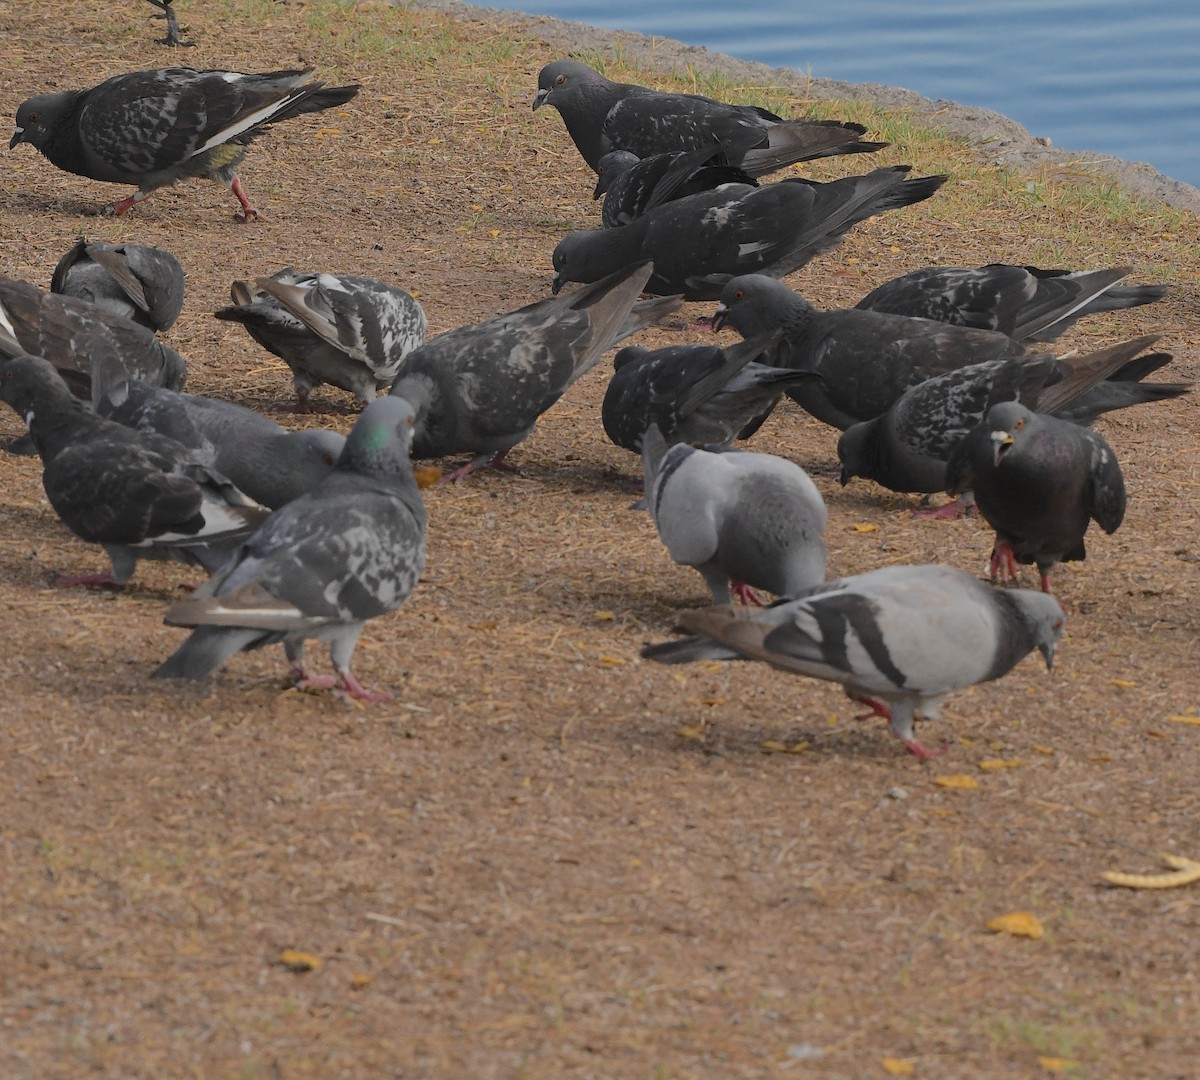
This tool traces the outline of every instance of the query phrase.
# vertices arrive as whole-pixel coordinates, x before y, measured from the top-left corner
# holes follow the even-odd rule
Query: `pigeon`
[[[1105,411],[1176,397],[1190,390],[1190,384],[1144,384],[1135,380],[1117,378],[1131,362],[1142,372],[1170,362],[1170,354],[1157,353],[1134,360],[1135,356],[1158,339],[1149,335],[1080,356],[1035,356],[993,361],[948,372],[910,388],[882,416],[852,426],[844,432],[837,445],[843,486],[854,476],[866,477],[893,491],[931,493],[945,490],[945,465],[957,443],[982,422],[990,407],[1000,401],[1017,400],[1034,411],[1068,415],[1073,422],[1089,424]],[[1105,383],[1110,376],[1119,381]]]
[[[346,103],[358,93],[359,85],[331,87],[310,79],[312,67],[259,74],[169,67],[117,75],[89,89],[46,93],[28,99],[19,106],[10,147],[29,142],[61,170],[96,180],[137,186],[137,192],[95,213],[120,216],[158,189],[186,177],[201,177],[229,184],[241,207],[234,218],[246,222],[259,216],[243,190],[237,171],[249,145],[267,126],[306,113],[320,111]]]
[[[56,514],[81,540],[102,545],[112,561],[112,573],[57,578],[59,583],[122,587],[134,573],[138,559],[172,559],[215,571],[267,516],[268,511],[251,500],[224,477],[193,460],[185,447],[161,435],[137,432],[91,413],[72,394],[52,365],[41,357],[25,355],[5,361],[0,370],[0,397],[27,421],[43,466],[43,487]]]
[[[378,390],[391,385],[405,357],[426,339],[426,314],[417,300],[404,290],[366,277],[325,273],[302,273],[288,267],[269,277],[258,278],[253,290],[248,282],[234,281],[230,292],[234,303],[215,312],[217,319],[242,323],[257,342],[285,361],[292,370],[298,412],[308,412],[310,393],[315,386],[327,383],[353,393],[362,406],[375,399]]]
[[[146,0],[162,12],[152,17],[158,19],[166,19],[167,31],[165,38],[155,40],[155,42],[172,48],[177,47],[196,47],[196,42],[183,40],[181,35],[187,31],[179,26],[178,19],[173,7],[173,0]]]
[[[796,179],[755,187],[736,183],[664,203],[621,228],[572,231],[553,251],[554,289],[569,281],[591,282],[642,260],[653,260],[655,270],[646,287],[648,292],[661,295],[681,293],[686,300],[717,300],[726,281],[734,275],[759,273],[782,278],[818,254],[833,249],[853,225],[875,215],[929,198],[945,182],[945,175],[906,179],[911,167],[903,164],[825,183]]]
[[[821,377],[790,388],[788,394],[818,420],[842,430],[884,414],[908,388],[935,376],[970,365],[1025,355],[1027,346],[1002,333],[945,324],[931,320],[855,309],[820,311],[783,283],[762,275],[743,275],[727,282],[712,320],[715,330],[729,324],[745,337],[782,330],[784,338],[767,357],[776,366],[817,372]]]
[[[937,719],[940,699],[948,693],[1003,676],[1036,647],[1050,669],[1065,622],[1064,611],[1053,597],[1030,590],[999,590],[954,567],[936,565],[890,566],[831,582],[747,615],[722,606],[683,613],[678,625],[693,636],[643,648],[642,656],[664,663],[730,659],[760,660],[782,670],[842,684],[847,696],[888,720],[892,731],[918,759],[940,755],[946,748],[929,749],[915,740],[913,728],[914,715]]]
[[[443,479],[457,483],[486,464],[499,469],[512,468],[505,460],[509,451],[530,435],[539,416],[551,407],[574,382],[598,362],[608,348],[680,307],[676,297],[636,302],[653,268],[642,262],[573,292],[544,299],[509,313],[437,336],[407,356],[390,392],[412,402],[417,412],[413,449],[415,459],[472,453],[472,460]]]
[[[335,686],[338,692],[352,698],[379,700],[389,695],[365,689],[351,673],[351,655],[367,620],[398,609],[411,593],[424,566],[427,516],[408,453],[415,415],[410,403],[392,396],[374,401],[359,415],[333,471],[313,490],[272,513],[218,574],[168,611],[166,624],[195,628],[187,639],[153,674],[159,678],[202,679],[236,653],[281,641],[292,667],[292,680],[301,689]],[[310,674],[303,659],[306,639],[328,641],[335,676]]]
[[[22,280],[0,278],[0,356],[39,355],[50,361],[78,396],[96,402],[111,386],[132,377],[156,385],[180,390],[186,378],[187,368],[182,356],[164,344],[148,329],[92,303],[77,298],[48,293]]]
[[[1098,433],[1065,420],[1031,411],[1019,402],[994,404],[982,422],[955,447],[946,466],[946,490],[955,495],[970,488],[980,513],[996,534],[989,570],[992,577],[1017,578],[1017,564],[1037,564],[1042,591],[1050,593],[1050,570],[1060,562],[1085,560],[1084,536],[1092,519],[1108,534],[1115,532],[1124,518],[1126,494],[1122,473],[1112,446]]]
[[[680,442],[669,447],[656,424],[645,432],[643,444],[644,481],[648,506],[661,538],[674,562],[696,568],[708,586],[715,604],[730,604],[734,595],[747,602],[758,603],[754,588],[788,596],[818,584],[825,578],[826,549],[824,535],[827,514],[824,502],[814,483],[800,466],[777,456],[741,451],[711,453]]]
[[[81,238],[60,260],[53,273],[50,288],[52,292],[91,302],[156,332],[167,330],[174,324],[182,309],[185,283],[182,267],[174,256],[158,248],[129,243],[115,245]]]
[[[754,362],[775,341],[774,335],[764,335],[723,349],[712,345],[682,345],[651,350],[640,346],[626,346],[614,356],[614,371],[602,403],[601,416],[605,432],[616,446],[638,453],[642,452],[642,436],[652,422],[656,423],[668,445],[683,442],[711,449],[728,448],[736,438],[747,438],[757,430],[787,387],[814,376],[807,372],[789,371]]]
[[[606,229],[625,225],[665,202],[716,189],[729,182],[756,187],[758,182],[746,172],[734,166],[712,163],[716,148],[703,148],[698,151],[677,151],[655,155],[642,159],[628,151],[618,150],[607,153],[599,160],[594,198],[604,197],[602,208],[602,224]]]
[[[999,331],[1020,340],[1053,341],[1085,315],[1143,305],[1165,297],[1169,286],[1148,284],[1128,286],[1117,285],[1130,271],[1129,266],[1100,271],[1072,271],[1003,264],[990,264],[976,268],[928,267],[905,274],[876,288],[855,305],[860,309],[926,318],[958,325]]]
[[[834,155],[873,152],[888,144],[860,140],[866,129],[861,125],[837,121],[803,119],[787,121],[761,107],[732,105],[699,95],[661,92],[640,85],[614,83],[580,61],[565,59],[545,65],[539,73],[533,111],[549,103],[559,111],[576,146],[590,168],[597,172],[601,156],[613,150],[627,150],[641,157],[677,150],[695,150],[718,144],[729,163],[756,177],[796,162]]]
[[[98,414],[130,428],[170,437],[189,449],[193,458],[225,476],[257,503],[274,510],[311,490],[331,470],[346,441],[340,433],[319,429],[289,431],[251,409],[229,402],[177,392],[131,380],[113,387],[95,406]]]

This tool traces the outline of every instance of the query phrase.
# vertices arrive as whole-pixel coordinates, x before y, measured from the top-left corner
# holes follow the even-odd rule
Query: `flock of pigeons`
[[[165,617],[192,632],[155,675],[200,679],[237,652],[282,642],[297,685],[374,699],[351,673],[351,655],[366,620],[399,608],[415,586],[424,564],[426,516],[412,459],[472,455],[448,480],[497,467],[567,389],[612,347],[677,310],[683,300],[718,300],[711,326],[737,329],[741,344],[621,348],[601,411],[608,438],[642,458],[646,505],[673,560],[699,570],[717,605],[680,618],[690,636],[645,648],[644,656],[666,663],[741,658],[840,683],[922,758],[937,753],[915,741],[913,717],[934,715],[942,695],[1004,674],[1035,647],[1050,666],[1065,620],[1047,576],[1056,562],[1082,558],[1089,521],[1112,533],[1122,521],[1126,496],[1115,451],[1087,425],[1106,411],[1184,394],[1189,385],[1144,381],[1170,360],[1149,336],[1082,355],[1053,356],[1041,347],[1084,315],[1156,301],[1166,287],[1121,284],[1127,269],[1074,272],[1005,265],[919,270],[881,286],[849,310],[819,311],[779,280],[836,244],[858,221],[931,197],[946,179],[895,166],[824,183],[794,177],[760,185],[760,177],[799,161],[879,150],[856,123],[783,119],[764,109],[612,82],[579,61],[559,60],[541,69],[533,108],[556,107],[604,196],[601,227],[567,234],[553,252],[553,294],[517,310],[426,340],[426,316],[408,292],[368,278],[289,269],[231,286],[232,304],[217,311],[291,366],[299,411],[322,383],[351,392],[364,407],[348,438],[322,429],[290,432],[243,406],[182,393],[186,363],[156,336],[174,322],[185,299],[182,267],[160,249],[81,241],[59,261],[48,293],[26,282],[0,279],[0,394],[30,427],[9,449],[40,454],[48,501],[74,534],[107,550],[112,574],[59,580],[123,585],[141,558],[171,558],[203,566],[211,576]],[[28,141],[61,170],[137,188],[101,213],[123,214],[158,188],[190,176],[230,185],[244,221],[257,216],[236,175],[249,143],[272,123],[348,103],[358,86],[326,87],[307,69],[254,74],[172,67],[115,76],[91,89],[38,95],[19,106],[12,146]],[[1016,578],[1018,562],[1037,564],[1042,591],[993,587],[949,565],[896,566],[826,582],[825,505],[810,477],[790,460],[730,447],[753,435],[783,395],[840,431],[841,482],[864,476],[896,491],[957,493],[956,513],[974,504],[996,532],[991,576]],[[328,641],[335,675],[312,674],[303,654],[307,639]],[[781,597],[761,608],[755,589]]]

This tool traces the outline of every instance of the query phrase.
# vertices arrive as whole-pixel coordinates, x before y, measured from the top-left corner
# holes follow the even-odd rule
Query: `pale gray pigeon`
[[[565,58],[542,67],[532,109],[551,104],[560,112],[572,139],[588,165],[596,172],[602,155],[614,150],[627,150],[641,157],[678,150],[696,150],[716,144],[722,148],[726,164],[736,165],[755,177],[793,163],[828,156],[875,151],[888,144],[860,140],[866,129],[862,125],[829,120],[802,119],[787,121],[759,106],[727,104],[701,95],[662,92],[635,84],[614,83],[580,61]]]
[[[417,411],[413,457],[428,458],[464,453],[473,454],[471,461],[443,479],[458,482],[487,463],[493,468],[513,468],[504,461],[509,451],[530,435],[538,418],[614,344],[664,317],[681,306],[677,297],[637,302],[653,267],[642,262],[578,290],[544,299],[511,312],[437,336],[407,356],[390,392],[412,402]]]
[[[343,105],[358,93],[358,85],[330,87],[311,79],[312,67],[255,74],[181,67],[169,67],[117,75],[89,89],[40,94],[19,105],[10,147],[29,142],[61,170],[96,180],[138,186],[134,194],[95,212],[119,216],[160,188],[186,177],[201,177],[228,184],[242,206],[234,217],[243,222],[259,216],[244,192],[236,171],[246,153],[246,147],[270,125],[303,114]]]
[[[268,515],[266,511],[219,474],[194,461],[187,450],[173,440],[153,433],[139,433],[89,412],[71,392],[50,363],[40,357],[22,356],[5,361],[0,370],[0,397],[25,419],[44,465],[43,483],[48,499],[61,520],[82,540],[103,545],[112,562],[111,574],[59,577],[59,583],[122,586],[132,575],[139,559],[171,559],[216,570]]]
[[[1017,402],[1004,402],[991,407],[984,421],[961,441],[950,456],[946,471],[947,490],[952,494],[971,489],[980,514],[997,533],[989,569],[992,577],[1017,578],[1017,563],[1038,565],[1042,590],[1050,593],[1049,572],[1058,562],[1085,560],[1084,536],[1092,519],[1109,535],[1121,525],[1127,505],[1122,473],[1113,449],[1100,434],[1071,422],[1034,412]]]
[[[172,438],[189,449],[196,460],[218,471],[259,504],[274,509],[311,490],[330,472],[346,441],[340,433],[322,429],[289,431],[254,410],[229,402],[177,392],[131,380],[112,388],[96,406],[98,414],[140,431],[150,431]]]
[[[940,699],[949,693],[1003,676],[1036,647],[1050,668],[1066,619],[1055,598],[1029,590],[999,590],[950,565],[891,566],[820,585],[800,597],[782,600],[760,611],[745,614],[724,606],[683,613],[678,627],[696,636],[645,647],[641,655],[663,663],[732,659],[760,660],[782,670],[842,684],[847,696],[889,720],[891,730],[919,759],[939,755],[944,749],[929,749],[915,741],[913,717],[937,718]]]
[[[95,241],[89,242],[82,237],[60,260],[54,271],[50,286],[52,292],[91,302],[157,332],[167,330],[174,324],[182,309],[185,285],[184,272],[177,259],[162,249],[130,243],[116,245]]]
[[[1072,271],[1003,264],[990,264],[974,268],[932,266],[913,271],[879,286],[856,304],[859,309],[926,318],[953,324],[1000,331],[1020,340],[1053,341],[1085,315],[1154,303],[1167,294],[1168,285],[1117,285],[1130,271],[1129,266],[1099,271]]]
[[[414,589],[424,565],[427,516],[408,455],[415,414],[409,402],[389,396],[371,403],[358,418],[333,471],[312,491],[274,512],[218,574],[168,611],[167,624],[196,628],[178,650],[154,672],[156,677],[200,679],[238,652],[282,642],[292,667],[292,680],[301,688],[334,686],[346,696],[374,700],[389,696],[364,689],[351,672],[351,655],[367,620],[398,609]],[[335,677],[321,677],[308,672],[303,654],[307,638],[329,642]]]
[[[594,198],[604,197],[602,208],[602,223],[607,229],[625,225],[665,202],[716,189],[728,182],[758,187],[757,181],[747,173],[734,166],[712,163],[715,148],[704,148],[698,151],[678,151],[639,158],[628,151],[618,150],[604,155],[598,164]]]
[[[622,227],[574,231],[562,239],[553,251],[554,290],[571,281],[591,282],[643,260],[652,260],[655,267],[646,291],[659,295],[680,294],[687,300],[718,299],[728,278],[749,273],[783,277],[804,265],[817,254],[833,249],[852,226],[870,217],[929,198],[948,178],[939,176],[906,179],[911,166],[901,165],[823,183],[795,178],[759,187],[733,184],[664,203]]]
[[[774,455],[735,451],[711,453],[680,442],[669,448],[657,426],[650,426],[643,439],[644,480],[647,504],[660,536],[674,562],[698,569],[717,604],[730,604],[733,594],[750,603],[759,603],[752,590],[759,588],[778,595],[792,595],[825,580],[826,547],[825,543],[826,509],[819,491],[802,467]]]
[[[242,323],[253,338],[291,367],[299,412],[308,412],[311,389],[326,383],[351,392],[363,406],[392,383],[406,356],[425,341],[427,324],[423,307],[406,290],[366,277],[325,273],[303,273],[287,267],[268,278],[258,278],[255,289],[248,282],[234,281],[231,291],[233,305],[215,311],[215,318]]]

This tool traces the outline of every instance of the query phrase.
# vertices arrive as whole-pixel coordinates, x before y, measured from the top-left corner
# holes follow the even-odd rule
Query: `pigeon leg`
[[[1039,567],[1040,582],[1041,590],[1048,595],[1053,595],[1050,585],[1049,568],[1043,569]]]
[[[730,580],[730,590],[734,598],[746,605],[757,607],[765,606],[752,587],[743,582],[735,580]]]
[[[289,675],[294,687],[299,690],[318,689],[328,689],[339,684],[339,680],[334,676],[322,676],[311,673],[303,662],[293,665]]]
[[[973,493],[966,492],[948,504],[932,509],[919,509],[913,511],[913,517],[927,520],[941,520],[945,519],[954,520],[968,516],[976,510]]]
[[[913,705],[907,701],[901,701],[888,711],[891,732],[902,741],[908,750],[921,761],[944,755],[949,747],[928,748],[917,741],[913,729]]]
[[[371,702],[390,700],[392,695],[385,691],[376,691],[365,688],[360,684],[348,668],[337,668],[338,680],[338,685],[335,693],[339,696]]]
[[[239,177],[234,176],[230,182],[231,190],[240,202],[242,209],[234,214],[235,220],[243,223],[255,220],[259,217],[259,212],[253,207],[245,193]]]
[[[106,588],[116,591],[124,588],[124,582],[120,581],[111,573],[76,575],[68,575],[55,571],[54,584],[60,587],[82,586],[90,588]]]
[[[864,721],[876,717],[880,717],[892,721],[892,712],[888,704],[880,699],[865,695],[850,694],[846,695],[856,703],[867,705],[870,711],[854,718],[859,721]]]
[[[169,47],[195,47],[196,43],[182,40],[181,34],[185,31],[179,27],[178,20],[172,5],[173,0],[146,0],[164,13],[152,16],[157,19],[165,19],[167,23],[167,36],[162,39],[155,39],[156,43],[165,45]]]
[[[506,462],[505,458],[508,452],[507,448],[498,452],[489,460],[486,454],[477,455],[466,464],[453,472],[443,476],[441,482],[458,483],[479,470],[486,467],[497,471],[512,472],[518,471],[516,467]]]
[[[118,217],[123,216],[129,209],[149,196],[152,192],[139,189],[133,194],[115,203],[102,206],[84,213],[90,216],[107,217],[111,216]]]
[[[1016,580],[1018,575],[1017,565],[1012,545],[1007,541],[997,539],[994,545],[989,567],[989,574],[992,579]]]

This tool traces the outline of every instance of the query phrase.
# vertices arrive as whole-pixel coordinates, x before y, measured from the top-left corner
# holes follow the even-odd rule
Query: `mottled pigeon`
[[[573,292],[548,298],[500,316],[442,334],[408,355],[390,392],[413,402],[417,415],[412,455],[418,459],[470,452],[472,460],[444,479],[458,482],[488,462],[494,468],[506,468],[506,453],[530,435],[539,416],[551,407],[576,380],[597,363],[608,348],[677,309],[681,302],[674,297],[636,302],[653,268],[642,262]]]
[[[991,407],[984,422],[967,435],[952,452],[946,470],[947,491],[954,494],[971,489],[980,513],[997,533],[989,569],[992,577],[1017,578],[1017,563],[1038,565],[1043,592],[1050,593],[1049,572],[1059,562],[1085,560],[1084,536],[1092,519],[1108,534],[1114,533],[1124,518],[1126,494],[1121,470],[1110,444],[1096,432],[1065,420],[1034,412],[1017,402],[1004,402]]]
[[[668,447],[657,426],[651,426],[644,435],[643,458],[646,501],[660,536],[674,562],[698,569],[717,604],[729,604],[733,595],[752,603],[759,603],[752,590],[758,588],[779,595],[791,595],[824,581],[826,552],[825,540],[826,508],[818,490],[802,467],[774,455],[737,451],[712,453],[681,443]]]
[[[427,516],[408,456],[415,414],[409,402],[388,396],[371,403],[358,418],[333,471],[312,491],[274,512],[218,574],[168,611],[167,624],[195,628],[186,641],[154,674],[163,678],[203,678],[236,653],[282,641],[298,688],[334,686],[347,696],[375,700],[389,696],[363,689],[350,670],[351,655],[367,620],[395,610],[409,597],[423,568]],[[306,639],[328,641],[335,677],[310,675],[303,658]]]
[[[654,262],[654,271],[646,290],[656,294],[681,294],[688,300],[717,299],[729,277],[744,274],[788,275],[818,254],[834,248],[851,227],[867,218],[929,198],[946,179],[945,175],[906,179],[911,167],[903,165],[823,183],[797,179],[756,187],[736,183],[664,203],[623,227],[570,232],[556,247],[553,256],[555,290],[568,281],[590,282],[646,259]]]
[[[728,182],[758,187],[755,178],[735,166],[712,163],[713,148],[703,148],[698,151],[674,151],[641,159],[628,151],[618,150],[604,155],[600,160],[594,198],[604,197],[602,208],[602,223],[607,229],[625,225],[665,202],[716,189]]]
[[[245,194],[236,172],[249,145],[269,125],[303,114],[340,106],[355,96],[359,86],[328,87],[311,79],[312,67],[259,74],[168,67],[117,75],[90,89],[41,94],[25,101],[18,109],[10,148],[27,141],[62,170],[96,180],[138,186],[136,193],[96,212],[120,215],[161,187],[187,177],[201,177],[229,184],[242,207],[234,216],[243,222],[259,216]]]
[[[222,474],[255,501],[273,510],[310,491],[330,472],[346,441],[340,433],[321,429],[289,431],[253,410],[233,403],[177,392],[131,380],[114,387],[96,404],[97,413],[137,430],[154,432],[174,439],[189,449],[196,460]]]
[[[613,150],[627,150],[641,157],[678,150],[695,150],[719,144],[728,164],[736,165],[756,177],[796,162],[827,156],[875,151],[888,144],[862,141],[864,126],[839,121],[802,119],[788,121],[758,106],[727,104],[701,95],[661,92],[640,85],[614,83],[580,61],[565,59],[548,64],[540,70],[533,110],[549,103],[559,111],[576,146],[588,165],[595,171],[603,155]]]
[[[1056,599],[1030,590],[997,590],[958,569],[943,565],[891,566],[831,582],[748,615],[725,606],[685,612],[679,621],[680,628],[695,636],[646,647],[641,655],[666,664],[718,659],[758,659],[782,670],[843,684],[846,695],[889,720],[892,732],[920,759],[941,754],[944,749],[927,749],[914,739],[913,715],[937,719],[940,699],[948,693],[1003,676],[1035,647],[1042,653],[1049,669],[1066,619]]]
[[[214,312],[217,319],[242,323],[255,341],[286,362],[292,370],[298,411],[308,412],[311,389],[325,383],[352,392],[363,406],[375,398],[378,390],[391,385],[405,357],[426,339],[426,316],[419,302],[403,289],[366,277],[325,273],[302,273],[288,267],[267,278],[258,278],[255,289],[247,282],[235,281],[230,289],[234,304]]]
[[[53,274],[50,287],[52,292],[88,301],[155,331],[165,331],[174,324],[182,309],[185,284],[184,273],[177,259],[162,249],[130,243],[116,245],[95,241],[89,242],[82,237],[60,260]]]
[[[112,574],[59,577],[59,584],[122,585],[133,575],[138,559],[171,559],[216,570],[267,516],[267,512],[218,473],[194,461],[186,449],[171,439],[151,433],[137,432],[93,414],[74,396],[50,363],[40,357],[22,356],[5,361],[0,370],[0,397],[26,420],[44,467],[43,484],[50,503],[62,521],[82,540],[103,545],[112,562]]]
[[[1143,305],[1162,299],[1169,287],[1165,285],[1116,285],[1131,269],[1127,267],[1098,271],[1072,271],[1003,264],[990,264],[976,268],[928,267],[911,272],[878,286],[855,306],[862,309],[918,317],[1005,333],[1020,340],[1053,341],[1085,315]]]

